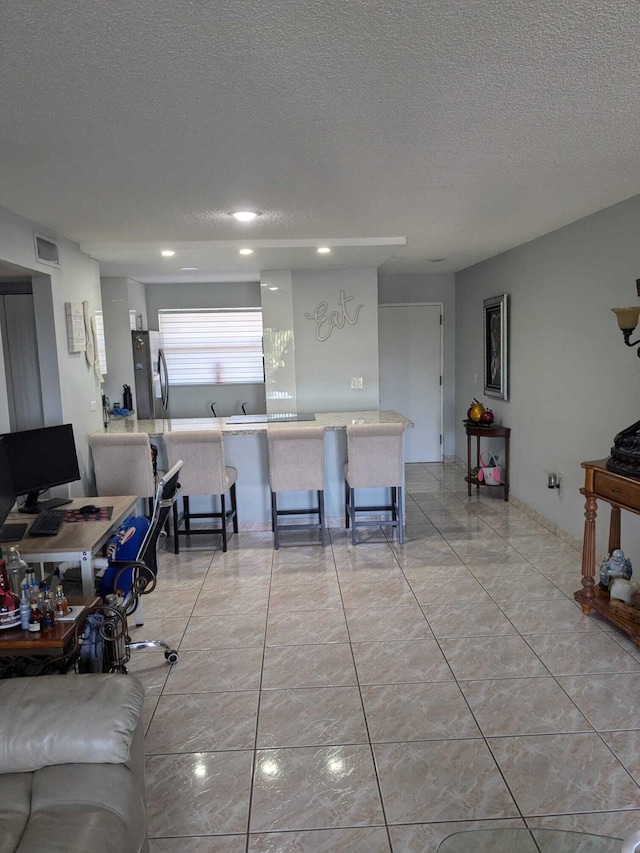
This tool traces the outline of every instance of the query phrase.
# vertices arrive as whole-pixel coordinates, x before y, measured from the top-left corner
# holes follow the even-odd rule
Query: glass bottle
[[[56,589],[54,601],[56,614],[56,617],[66,616],[68,612],[68,602],[63,590],[63,586],[59,584]]]
[[[31,607],[29,597],[29,587],[25,582],[22,586],[22,591],[19,608],[20,610],[21,626],[24,631],[28,631],[29,619],[30,621]]]
[[[7,572],[12,592],[16,595],[20,596],[21,590],[21,584],[26,566],[25,562],[21,560],[19,552],[15,546],[10,546],[7,553],[6,564]]]
[[[53,629],[55,618],[55,609],[50,589],[46,584],[43,589],[42,625],[42,629],[45,631],[49,631]]]
[[[37,603],[31,601],[30,610],[30,616],[28,624],[28,635],[34,638],[40,638],[42,624],[42,618],[38,610]]]

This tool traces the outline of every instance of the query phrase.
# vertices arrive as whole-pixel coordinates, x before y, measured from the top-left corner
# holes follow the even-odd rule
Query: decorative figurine
[[[621,578],[627,580],[631,579],[632,571],[632,566],[629,558],[625,557],[624,552],[620,549],[615,549],[611,554],[609,558],[605,558],[602,562],[600,569],[600,587],[604,589],[608,589],[611,581],[616,578]]]

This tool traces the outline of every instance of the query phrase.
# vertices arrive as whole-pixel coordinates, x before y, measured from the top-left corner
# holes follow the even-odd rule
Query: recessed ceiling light
[[[182,271],[196,271],[200,268],[194,267],[183,267],[179,269]]]
[[[242,255],[249,255],[253,254],[253,249],[249,248],[243,248],[239,250],[239,254]]]
[[[161,251],[161,255],[164,257],[171,257],[175,255],[175,251],[173,250],[167,249]]]
[[[277,286],[269,286],[269,290],[272,291],[276,291],[280,288]]]
[[[439,258],[428,258],[427,260],[432,263],[440,263],[447,259],[445,257],[441,257]]]
[[[241,222],[249,222],[255,219],[259,215],[256,211],[242,210],[240,211],[234,211],[230,214]]]
[[[320,247],[317,249],[317,253],[322,254],[326,254],[331,252],[331,249],[328,247]]]

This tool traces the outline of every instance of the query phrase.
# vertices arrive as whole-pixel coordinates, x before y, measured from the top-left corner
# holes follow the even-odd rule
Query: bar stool
[[[179,536],[185,536],[218,533],[222,533],[223,552],[227,551],[227,527],[229,522],[233,521],[233,532],[238,533],[236,491],[237,469],[225,465],[222,430],[195,430],[164,433],[163,437],[170,467],[181,459],[183,463],[180,478],[183,512],[180,520],[178,515],[177,502],[173,506],[174,552],[179,554]],[[220,496],[220,511],[190,512],[189,497],[196,496]],[[192,519],[220,519],[220,528],[191,528]],[[229,492],[231,506],[227,509],[226,498]],[[185,527],[180,527],[181,520]]]
[[[326,547],[326,529],[324,505],[324,427],[269,425],[267,429],[271,499],[272,527],[274,535],[274,548],[279,550],[279,534],[281,530],[320,529],[322,546]],[[290,491],[317,491],[317,505],[309,509],[277,509],[277,493]],[[277,523],[279,517],[289,515],[314,515],[318,514],[318,523],[296,524],[281,526]]]
[[[352,545],[356,545],[356,527],[369,526],[389,526],[396,527],[399,545],[404,542],[402,485],[404,481],[404,455],[403,450],[404,424],[347,425],[347,446],[348,460],[343,469],[345,480],[345,518],[347,530],[351,525],[351,535]],[[378,506],[355,506],[355,490],[365,488],[390,488],[391,504]],[[356,513],[391,512],[391,518],[386,520],[356,520]]]
[[[98,434],[89,436],[89,445],[92,454],[97,493],[98,496],[121,495],[135,495],[148,501],[148,516],[152,514],[152,507],[156,486],[150,440],[146,433],[129,433],[125,434]]]

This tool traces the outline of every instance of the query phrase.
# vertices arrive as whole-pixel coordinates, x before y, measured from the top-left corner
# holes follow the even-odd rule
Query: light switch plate
[[[90,409],[92,412],[97,410],[97,405],[96,401],[91,401],[90,405]]]
[[[359,390],[363,390],[363,377],[351,377],[351,389]]]

